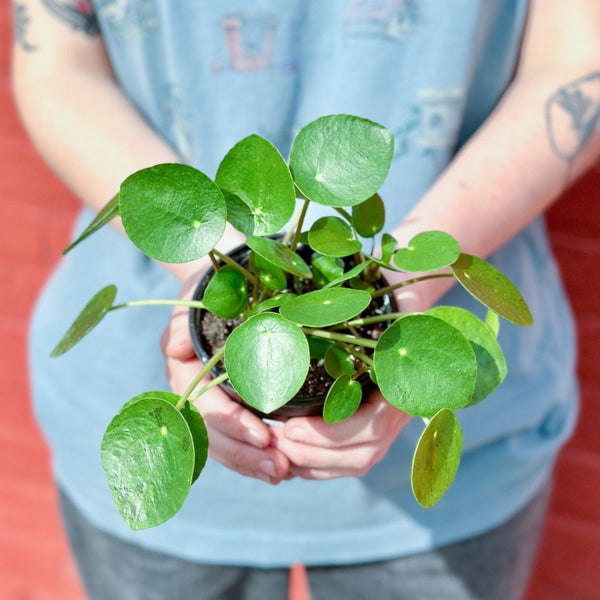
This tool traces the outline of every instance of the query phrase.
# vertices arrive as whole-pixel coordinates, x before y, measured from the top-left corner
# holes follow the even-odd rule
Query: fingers
[[[189,308],[177,306],[174,310],[171,318],[161,337],[161,348],[164,355],[168,358],[172,358],[182,360],[186,360],[196,356],[193,347],[189,330]]]

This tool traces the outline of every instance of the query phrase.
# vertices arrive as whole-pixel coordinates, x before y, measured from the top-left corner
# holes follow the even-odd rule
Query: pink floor
[[[63,249],[78,203],[52,175],[37,156],[19,124],[10,95],[9,78],[10,2],[0,0],[0,276],[2,283],[0,294],[0,388],[6,410],[0,422],[0,600],[83,600],[83,595],[58,519],[56,499],[50,476],[48,451],[32,419],[26,373],[25,341],[28,318],[34,298]],[[600,164],[570,190],[550,212],[552,238],[578,318],[580,341],[579,369],[583,395],[583,406],[578,431],[561,455],[557,471],[555,491],[542,546],[527,600],[600,600],[600,437],[597,430],[600,419],[600,370],[597,365],[600,348],[600,200]],[[290,598],[297,600],[307,598],[301,567],[293,570]]]

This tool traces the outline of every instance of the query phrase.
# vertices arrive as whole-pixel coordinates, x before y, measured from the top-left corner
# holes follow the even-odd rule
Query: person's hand
[[[273,484],[277,484],[288,475],[289,461],[283,453],[270,445],[271,439],[271,430],[259,417],[228,397],[226,393],[216,387],[200,396],[194,404],[203,416],[207,429],[209,441],[209,456],[225,466],[243,475],[258,478]],[[166,358],[166,370],[168,380],[174,392],[181,395],[203,366],[195,356],[188,328],[188,309],[184,307],[176,307],[161,340],[161,346]],[[189,298],[196,282],[201,278],[200,272],[187,280],[183,287],[181,297]]]
[[[384,457],[392,443],[411,416],[390,405],[381,395],[378,390],[374,390],[362,404],[356,413],[344,421],[334,424],[326,424],[320,416],[290,418],[282,428],[274,428],[272,445],[285,454],[291,463],[290,474],[309,479],[328,479],[340,477],[362,477],[380,460]]]

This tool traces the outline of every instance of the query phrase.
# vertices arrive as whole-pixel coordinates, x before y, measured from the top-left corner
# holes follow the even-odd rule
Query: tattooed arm
[[[529,17],[516,76],[500,103],[394,234],[403,245],[418,231],[437,229],[449,231],[459,239],[465,252],[486,256],[507,241],[555,200],[569,183],[585,171],[600,156],[600,134],[597,127],[600,110],[600,2],[596,0],[532,0]],[[291,473],[308,478],[321,479],[365,473],[383,456],[406,421],[377,394],[373,393],[354,416],[337,425],[327,425],[318,418],[289,419],[282,431],[276,431],[277,445],[292,462]],[[449,286],[448,280],[439,279],[411,288],[411,297],[402,300],[409,310],[426,310]],[[388,279],[401,278],[392,272]]]

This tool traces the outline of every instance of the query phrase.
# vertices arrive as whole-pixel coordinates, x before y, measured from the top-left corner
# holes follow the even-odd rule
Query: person
[[[174,2],[163,0],[15,0],[14,93],[23,121],[42,156],[87,206],[76,224],[76,234],[118,190],[121,181],[134,171],[158,163],[185,161],[213,177],[221,157],[242,137],[255,132],[272,141],[285,156],[298,129],[318,116],[335,113],[357,114],[383,124],[394,133],[396,149],[390,174],[382,189],[390,231],[403,245],[418,231],[442,229],[456,236],[465,252],[487,256],[520,287],[536,321],[529,329],[502,324],[499,341],[507,356],[509,376],[489,400],[458,413],[464,433],[464,455],[455,480],[445,497],[430,511],[418,506],[410,494],[410,455],[423,425],[371,394],[352,418],[332,426],[315,417],[297,417],[275,429],[214,388],[196,403],[208,427],[211,459],[176,517],[157,528],[132,533],[118,516],[102,473],[99,454],[101,437],[110,419],[125,401],[143,391],[172,388],[180,393],[200,364],[192,355],[184,312],[150,307],[116,312],[61,360],[47,357],[87,298],[107,283],[115,283],[123,300],[186,295],[208,261],[164,266],[142,256],[116,228],[104,228],[63,259],[41,295],[31,325],[30,363],[35,412],[50,445],[67,531],[89,598],[284,598],[290,564],[306,563],[313,598],[519,598],[523,594],[537,544],[557,452],[572,431],[577,413],[573,323],[544,230],[543,211],[599,157],[597,123],[600,112],[600,5],[594,0],[458,0],[452,3],[385,0]],[[436,282],[416,286],[402,304],[421,311],[440,301],[478,310],[467,293]],[[243,239],[228,228],[221,249],[230,249]]]

